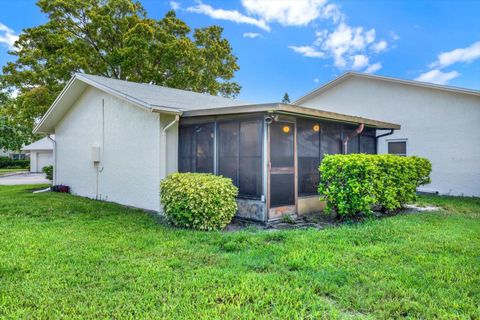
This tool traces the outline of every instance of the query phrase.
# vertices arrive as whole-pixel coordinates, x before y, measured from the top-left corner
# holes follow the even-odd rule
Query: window
[[[26,159],[26,155],[24,154],[11,154],[12,161],[13,160],[24,160]]]
[[[213,173],[214,169],[213,155],[214,151],[214,123],[207,123],[191,126],[181,126],[179,135],[180,145],[180,155],[179,172],[190,172]]]
[[[297,145],[298,167],[298,189],[299,195],[312,195],[317,194],[317,190],[320,176],[319,174],[320,158],[320,133],[322,125],[317,121],[302,119],[298,119],[297,124]]]
[[[262,194],[262,133],[263,125],[261,120],[244,120],[240,121],[218,122],[218,174],[231,178],[233,182],[239,189],[239,196],[259,198]]]
[[[407,155],[406,148],[406,141],[388,141],[388,153],[391,154],[402,156],[406,156]]]

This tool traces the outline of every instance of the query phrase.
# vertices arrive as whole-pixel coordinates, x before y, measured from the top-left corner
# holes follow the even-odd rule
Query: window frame
[[[408,156],[409,152],[408,151],[408,139],[404,138],[400,139],[386,139],[387,147],[387,154],[397,155],[398,156]],[[404,142],[405,144],[405,154],[390,153],[389,148],[390,143],[397,143],[399,142]]]

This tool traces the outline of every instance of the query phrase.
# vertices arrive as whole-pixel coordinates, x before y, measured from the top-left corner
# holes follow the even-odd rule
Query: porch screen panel
[[[341,127],[339,124],[331,123],[323,123],[321,127],[321,155],[322,159],[326,154],[337,154],[342,153],[341,138]]]
[[[359,137],[358,135],[354,137],[350,139],[349,139],[347,147],[347,154],[350,154],[359,153]],[[343,127],[343,139],[344,139],[349,136],[352,135],[357,128],[357,126],[353,126],[345,125]]]
[[[320,132],[322,125],[317,121],[302,119],[298,119],[297,124],[297,146],[298,168],[298,192],[300,196],[311,195],[317,194],[317,190],[319,182],[320,176],[318,169],[320,165]]]
[[[194,132],[194,127],[188,126],[180,126],[179,133],[179,172],[194,172],[194,146],[195,144],[193,132]]]
[[[206,173],[214,173],[214,123],[206,123],[208,124],[197,125],[195,130],[196,138],[196,168],[195,172]]]
[[[237,121],[218,122],[218,174],[231,178],[233,183],[239,188],[239,197],[260,198],[262,194],[262,127],[262,120],[235,120]]]
[[[239,122],[235,121],[236,122],[226,122],[218,124],[218,174],[230,178],[235,186],[238,186],[239,160]]]
[[[376,148],[376,130],[372,128],[365,128],[361,135],[360,136],[360,152],[362,153],[371,154],[375,154],[377,153]]]
[[[179,155],[180,153],[179,170],[181,172],[190,172],[213,173],[214,145],[214,123],[203,124],[188,126],[181,126],[180,129],[179,140],[180,148]]]
[[[262,120],[256,120],[254,121],[244,121],[240,122],[240,139],[239,162],[239,194],[246,196],[260,197],[262,193]]]

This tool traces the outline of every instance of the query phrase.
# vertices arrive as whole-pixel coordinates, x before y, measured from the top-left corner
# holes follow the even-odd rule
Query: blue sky
[[[294,0],[185,1],[141,0],[150,17],[160,18],[171,8],[175,9],[178,16],[192,27],[202,27],[214,24],[224,27],[224,35],[230,42],[239,60],[240,70],[234,79],[243,86],[239,99],[255,102],[269,102],[281,100],[284,92],[288,92],[292,100],[350,70],[406,79],[414,79],[480,90],[480,1],[354,1]],[[46,18],[35,5],[35,1],[25,0],[0,0],[0,66],[13,59],[7,53],[10,44],[22,30],[45,22]]]

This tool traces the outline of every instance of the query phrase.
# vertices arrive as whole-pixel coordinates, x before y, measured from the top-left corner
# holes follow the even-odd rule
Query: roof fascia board
[[[377,128],[383,128],[399,130],[401,127],[400,125],[381,121],[365,118],[354,116],[347,115],[326,111],[316,109],[293,105],[288,105],[282,104],[278,106],[280,111],[286,112],[294,114],[307,115],[328,120],[336,120],[341,122],[356,123],[362,123],[369,126],[373,126]]]
[[[77,77],[73,76],[67,83],[60,93],[46,112],[41,119],[41,120],[35,127],[33,131],[34,134],[40,133],[42,133],[38,131],[45,121],[53,111],[64,96],[65,94],[73,84]]]

